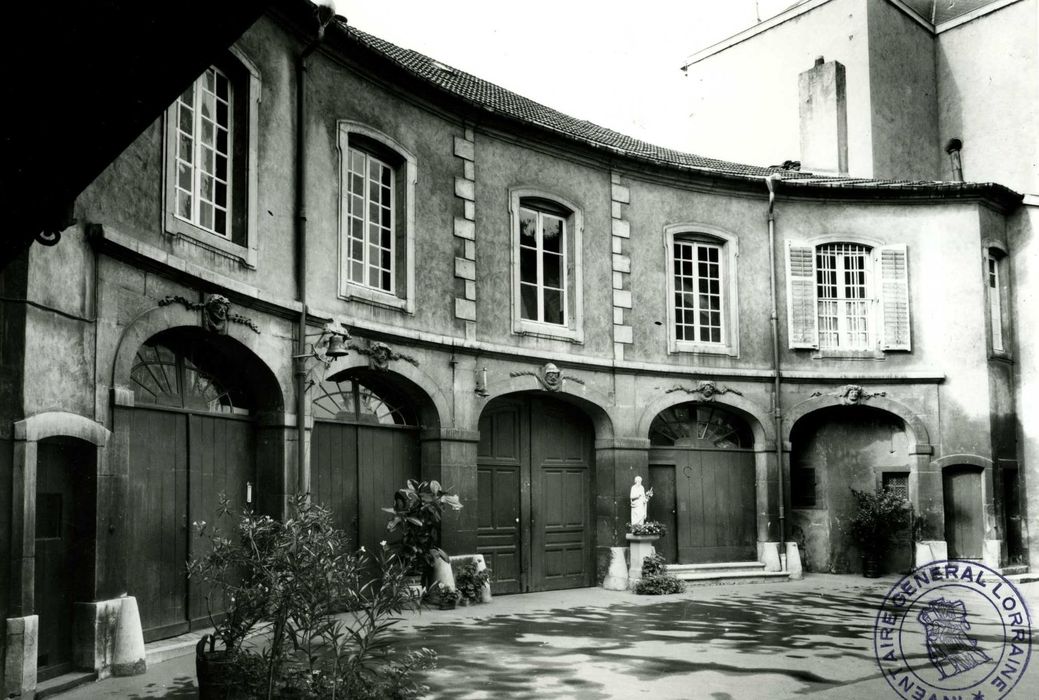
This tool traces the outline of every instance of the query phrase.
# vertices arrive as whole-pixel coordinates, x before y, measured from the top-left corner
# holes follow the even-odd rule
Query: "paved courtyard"
[[[769,585],[734,585],[692,588],[678,596],[644,597],[597,588],[496,598],[492,604],[449,611],[429,611],[411,617],[400,627],[403,643],[432,648],[439,653],[438,667],[426,675],[432,698],[579,698],[591,700],[610,698],[775,699],[796,697],[865,699],[897,697],[881,676],[873,657],[871,631],[878,603],[897,578],[889,577],[875,581],[849,576],[811,575],[801,581]],[[195,696],[193,655],[154,665],[145,676],[125,679],[111,679],[72,691],[61,698],[186,698]],[[1039,682],[1039,671],[1031,667],[1009,698],[1031,698]],[[1020,586],[1032,611],[1039,605],[1039,582]]]

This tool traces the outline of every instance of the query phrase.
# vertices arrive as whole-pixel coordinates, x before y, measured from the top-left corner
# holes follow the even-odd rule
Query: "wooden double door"
[[[207,600],[208,589],[187,577],[185,562],[204,553],[205,541],[194,534],[193,523],[204,521],[230,534],[256,485],[253,422],[247,417],[161,408],[118,409],[117,422],[127,434],[129,453],[129,593],[137,597],[146,641],[177,635],[192,629],[208,627],[210,607],[222,610],[222,600]],[[231,516],[218,521],[221,493],[230,499]]]
[[[683,563],[701,563],[751,561],[756,560],[756,502],[754,453],[748,450],[728,449],[696,449],[677,447],[653,448],[650,459],[649,484],[655,491],[648,508],[648,519],[663,521],[670,531],[660,544],[660,550],[669,561]]]
[[[571,406],[547,397],[524,396],[495,399],[484,411],[479,422],[480,437],[477,472],[478,510],[477,549],[493,572],[492,591],[497,594],[566,589],[593,585],[593,575],[592,480],[594,433],[586,417]]]
[[[331,509],[336,526],[346,532],[354,545],[364,546],[370,551],[379,551],[379,542],[390,539],[386,529],[389,517],[381,508],[392,507],[394,493],[405,485],[408,479],[420,479],[420,464],[417,428],[412,426],[351,424],[343,422],[315,421],[311,442],[311,492],[313,501]]]

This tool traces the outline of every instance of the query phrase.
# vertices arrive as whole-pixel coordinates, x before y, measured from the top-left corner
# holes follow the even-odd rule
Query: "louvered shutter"
[[[881,349],[886,350],[911,350],[907,249],[904,244],[881,246],[879,250],[879,299],[881,322]]]
[[[786,246],[787,276],[787,299],[789,342],[790,348],[816,348],[818,344],[817,335],[817,314],[814,248],[806,243],[795,241],[787,241]]]

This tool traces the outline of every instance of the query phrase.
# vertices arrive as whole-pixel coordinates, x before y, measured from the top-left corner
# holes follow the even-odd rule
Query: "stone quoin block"
[[[475,224],[473,221],[463,218],[456,217],[454,220],[454,235],[466,239],[473,240],[475,237]]]
[[[455,196],[466,200],[475,201],[475,184],[473,180],[468,179],[461,177],[455,177]]]
[[[614,325],[614,343],[633,344],[633,330],[632,326],[620,325]]]
[[[612,256],[613,270],[617,272],[630,273],[631,269],[631,258],[628,256],[615,254]]]
[[[474,162],[470,161],[465,161],[463,167],[463,171],[464,177],[471,180],[475,180],[475,167]]]
[[[630,192],[628,188],[621,185],[614,184],[612,187],[612,197],[613,201],[628,204],[630,201]]]
[[[459,137],[454,137],[454,155],[469,161],[473,161],[475,158],[475,145],[471,140],[467,140]]]
[[[475,260],[476,249],[475,248],[475,242],[471,240],[464,240],[464,257],[469,260]]]
[[[475,280],[475,261],[456,257],[455,260],[455,276],[467,280]]]
[[[474,301],[460,298],[455,298],[455,316],[460,319],[471,321],[476,321],[476,306]]]
[[[614,306],[617,307],[628,308],[628,309],[632,308],[632,298],[630,290],[614,290],[613,294],[614,298]]]
[[[475,203],[471,201],[464,201],[464,218],[471,221],[475,221]]]
[[[627,221],[619,219],[614,219],[612,222],[612,233],[614,237],[630,238],[630,223]]]

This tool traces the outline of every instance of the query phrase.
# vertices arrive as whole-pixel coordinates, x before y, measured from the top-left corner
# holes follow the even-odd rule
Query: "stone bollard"
[[[610,561],[608,570],[602,584],[604,589],[619,591],[628,589],[628,572],[625,555],[627,547],[610,547]]]
[[[112,671],[112,676],[124,676],[139,675],[145,673],[147,669],[145,646],[143,639],[143,632],[137,603],[135,597],[127,596],[123,598],[116,626],[113,646]]]
[[[787,569],[790,579],[797,580],[803,578],[803,569],[797,542],[786,542],[785,544]]]

